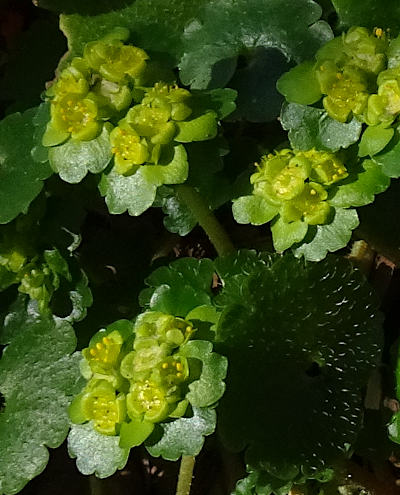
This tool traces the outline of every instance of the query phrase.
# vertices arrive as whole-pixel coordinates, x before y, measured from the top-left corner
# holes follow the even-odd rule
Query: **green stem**
[[[201,196],[193,187],[184,184],[175,186],[175,188],[178,198],[189,208],[196,219],[207,235],[217,251],[218,255],[226,254],[235,250],[235,249],[230,239],[225,231]]]
[[[176,493],[176,495],[189,495],[190,493],[191,485],[193,476],[193,472],[195,461],[195,456],[187,456],[183,455],[181,461],[179,475]]]

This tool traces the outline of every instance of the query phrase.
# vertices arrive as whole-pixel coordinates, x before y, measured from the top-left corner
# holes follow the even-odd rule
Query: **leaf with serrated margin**
[[[223,290],[216,296],[215,301],[216,305],[222,308],[227,304],[232,304],[233,300],[239,302],[243,300],[247,277],[256,272],[263,267],[271,265],[278,255],[263,252],[259,253],[254,250],[245,250],[243,249],[231,254],[219,257],[214,261],[216,271],[222,282]]]
[[[271,0],[267,2],[260,0],[214,0],[207,3],[199,15],[200,21],[196,20],[185,30],[185,53],[180,63],[182,81],[196,89],[201,89],[225,86],[235,71],[237,57],[242,53],[261,47],[278,49],[290,60],[299,62],[312,56],[321,45],[333,37],[329,25],[319,20],[322,11],[319,5],[311,0],[302,0],[295,2],[288,0]]]
[[[126,211],[133,216],[139,216],[151,206],[156,198],[157,187],[167,184],[181,183],[186,180],[188,173],[188,165],[186,152],[183,145],[177,145],[172,148],[173,154],[169,162],[164,165],[142,165],[133,175],[125,176],[118,173],[113,169],[107,173],[103,173],[99,188],[101,194],[105,197],[105,201],[111,214],[120,214]]]
[[[87,475],[95,474],[98,478],[105,478],[115,473],[118,469],[122,469],[125,465],[128,459],[130,449],[124,449],[119,446],[119,436],[111,436],[103,435],[94,430],[91,423],[80,425],[71,424],[71,430],[68,437],[68,450],[70,457],[76,458],[76,465],[78,469],[82,474]]]
[[[199,454],[202,448],[204,441],[204,437],[213,433],[216,425],[216,413],[214,409],[193,407],[193,417],[181,418],[168,423],[162,423],[154,432],[145,443],[146,448],[151,455],[155,457],[160,456],[167,460],[176,461],[183,455],[195,456]],[[161,437],[156,436],[161,433]]]
[[[373,29],[375,27],[380,27],[384,29],[389,28],[395,33],[398,33],[400,20],[400,6],[397,0],[366,0],[362,3],[358,0],[332,0],[332,3],[338,15],[342,27],[363,26]]]
[[[361,123],[354,118],[348,123],[341,123],[329,117],[325,110],[320,109],[294,103],[285,103],[282,108],[281,115],[281,123],[284,129],[289,131],[289,139],[292,147],[297,150],[308,150],[314,148],[318,150],[337,151],[341,148],[346,148],[358,141],[362,128]]]
[[[30,109],[22,114],[16,113],[8,116],[0,122],[0,224],[9,222],[22,212],[26,212],[29,205],[42,189],[44,180],[54,173],[47,163],[36,163],[31,156],[31,150],[34,145],[34,126],[32,121],[37,109]]]
[[[333,195],[329,200],[329,204],[336,207],[348,208],[352,206],[355,207],[363,206],[373,202],[375,198],[375,195],[385,191],[390,186],[390,178],[384,174],[380,166],[376,164],[373,160],[364,160],[362,163],[362,169],[355,177],[350,177],[342,181]]]
[[[295,256],[299,257],[304,256],[306,260],[315,261],[319,261],[326,257],[328,252],[333,252],[345,247],[351,239],[352,231],[359,225],[359,221],[356,209],[350,209],[336,208],[333,219],[329,224],[314,226],[314,235],[309,242],[306,237],[301,245],[293,250]]]
[[[102,172],[107,166],[111,160],[112,156],[109,135],[110,129],[108,125],[104,125],[101,134],[94,139],[87,141],[82,141],[70,139],[65,143],[57,146],[51,147],[48,153],[50,165],[55,172],[58,173],[61,179],[69,183],[78,183],[86,176],[88,172],[95,174]]]
[[[125,7],[102,14],[89,16],[77,15],[62,15],[60,21],[61,28],[67,38],[71,56],[82,56],[84,45],[90,41],[96,40],[104,36],[117,26],[128,28],[132,34],[132,41],[143,49],[155,52],[160,55],[169,62],[171,66],[175,65],[183,50],[181,38],[186,24],[196,16],[198,11],[207,0],[168,0],[136,0]]]
[[[382,167],[382,171],[389,177],[394,178],[400,178],[400,132],[396,129],[395,133],[391,141],[387,146],[385,150],[373,156],[373,160],[380,166]]]
[[[161,267],[154,271],[145,281],[150,288],[144,289],[140,295],[140,301],[141,305],[155,311],[160,311],[166,313],[184,317],[193,309],[198,306],[207,305],[211,304],[211,289],[214,266],[211,260],[207,259],[200,260],[193,258],[183,258],[173,262],[167,267]]]
[[[168,231],[184,236],[188,234],[197,224],[197,220],[191,211],[186,205],[186,204],[179,200],[173,189],[166,186],[162,186],[157,189],[157,195],[153,206],[157,206],[161,207],[164,214],[166,215],[163,220],[164,225]]]
[[[0,492],[9,495],[17,493],[30,480],[42,472],[48,461],[49,455],[47,447],[56,448],[63,442],[67,435],[69,427],[67,408],[72,398],[81,389],[79,366],[80,354],[72,354],[76,345],[76,339],[72,328],[67,322],[27,311],[21,318],[21,330],[11,335],[11,342],[4,351],[0,364],[0,390],[5,399],[5,408],[0,415]]]
[[[197,407],[207,407],[212,405],[221,398],[225,390],[225,384],[223,381],[226,376],[228,363],[225,357],[212,352],[213,346],[211,342],[199,340],[193,340],[180,347],[179,354],[189,359],[197,359],[201,361],[202,367],[200,377],[189,385],[189,391],[184,398],[188,399],[191,405]]]
[[[226,392],[219,404],[219,430],[225,444],[231,449],[239,451],[247,447],[246,457],[250,470],[261,469],[284,481],[296,481],[303,476],[314,477],[348,450],[348,445],[353,443],[359,430],[362,411],[361,390],[366,384],[370,371],[377,361],[382,340],[381,319],[378,313],[379,301],[365,281],[363,275],[346,260],[332,256],[319,263],[306,263],[286,254],[279,258],[269,267],[261,267],[246,279],[242,300],[227,304],[217,326],[218,351],[228,357],[229,363]]]

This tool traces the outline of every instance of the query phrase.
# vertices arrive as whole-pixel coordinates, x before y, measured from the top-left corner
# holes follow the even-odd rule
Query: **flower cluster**
[[[331,117],[341,122],[345,122],[354,115],[361,120],[365,120],[370,105],[369,100],[375,93],[378,75],[386,68],[387,62],[386,54],[389,44],[385,33],[380,29],[375,29],[372,35],[366,28],[354,27],[339,37],[335,38],[322,47],[316,54],[317,63],[315,69],[321,92],[324,96],[323,103],[326,110]]]
[[[145,51],[140,48],[123,43],[130,35],[126,29],[118,28],[102,39],[85,44],[82,57],[75,57],[62,72],[46,94],[50,101],[50,120],[42,140],[43,145],[49,147],[59,146],[70,139],[76,141],[89,141],[98,137],[107,121],[107,130],[111,130],[109,138],[110,142],[111,154],[114,158],[114,169],[118,174],[131,175],[137,171],[139,166],[146,164],[154,165],[159,163],[165,145],[170,145],[175,140],[179,142],[199,141],[214,138],[217,132],[217,115],[214,111],[201,109],[196,111],[192,107],[192,93],[182,88],[157,81],[152,87],[143,87],[149,80],[148,62],[149,57]]]
[[[116,171],[122,174],[129,173],[135,170],[135,166],[141,165],[147,162],[157,164],[160,157],[162,145],[169,144],[174,138],[178,132],[177,122],[183,121],[191,115],[192,110],[188,104],[191,97],[190,92],[184,89],[162,83],[156,83],[154,87],[146,91],[141,103],[132,107],[127,113],[125,118],[121,120],[111,133],[110,137],[115,164]]]
[[[60,276],[65,278],[70,279],[70,275],[67,263],[62,257],[57,249],[44,251],[40,256],[29,244],[26,239],[12,228],[3,230],[3,234],[0,238],[0,291],[14,284],[18,284],[18,291],[29,296],[38,302],[39,311],[45,311],[48,307],[50,301],[55,291],[60,286]]]
[[[189,321],[163,313],[150,311],[142,314],[137,318],[134,328],[128,321],[120,321],[97,333],[92,339],[88,348],[83,349],[82,374],[88,381],[86,387],[73,401],[70,408],[70,419],[76,423],[91,421],[96,432],[107,435],[120,435],[123,444],[129,446],[143,442],[154,428],[154,424],[170,418],[178,418],[184,415],[190,402],[185,398],[189,384],[198,377],[182,351],[183,347],[192,336],[195,330]]]
[[[348,176],[346,168],[339,158],[332,153],[313,150],[305,151],[296,151],[285,149],[263,157],[260,164],[257,164],[257,171],[251,176],[250,181],[253,185],[253,194],[262,197],[276,212],[285,223],[289,223],[300,220],[305,223],[311,225],[323,224],[327,222],[331,208],[327,200],[329,187]]]

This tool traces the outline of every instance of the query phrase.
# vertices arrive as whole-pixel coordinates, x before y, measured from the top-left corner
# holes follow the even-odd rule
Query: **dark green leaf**
[[[261,469],[284,481],[313,476],[347,451],[348,445],[353,443],[358,432],[362,411],[362,399],[361,392],[379,355],[382,336],[380,327],[381,319],[376,313],[380,302],[372,293],[360,272],[356,271],[349,262],[343,259],[331,257],[319,263],[305,263],[290,256],[278,257],[270,267],[260,267],[246,278],[240,303],[236,298],[226,306],[217,326],[217,339],[221,342],[218,351],[227,356],[229,361],[227,389],[219,405],[219,430],[226,445],[235,451],[248,447],[246,457],[251,469]]]
[[[225,307],[227,304],[231,304],[235,301],[240,303],[245,295],[247,279],[249,275],[254,273],[266,266],[270,266],[274,260],[279,255],[246,250],[240,250],[229,255],[218,257],[215,261],[216,270],[221,280],[224,289],[216,296],[215,303],[221,308]]]
[[[356,178],[352,177],[342,181],[342,183],[329,201],[330,204],[336,207],[348,208],[352,206],[355,207],[363,206],[373,202],[376,195],[386,190],[390,184],[390,178],[382,172],[381,167],[371,160],[364,160],[362,164],[362,171],[357,174]]]
[[[80,425],[72,425],[68,438],[68,450],[69,454],[72,458],[76,458],[76,464],[78,469],[81,473],[86,475],[95,474],[100,478],[105,478],[114,474],[117,469],[122,469],[127,462],[130,449],[124,449],[119,446],[119,436],[109,436],[103,435],[95,431],[91,423]]]
[[[31,155],[31,150],[34,145],[34,127],[32,121],[37,109],[31,109],[22,114],[17,113],[9,116],[0,122],[0,223],[7,223],[13,219],[22,212],[26,212],[29,205],[42,189],[44,180],[53,173],[47,163],[39,164],[34,161]]]
[[[129,3],[129,0],[86,0],[83,2],[80,0],[36,0],[35,5],[41,8],[50,10],[51,11],[59,13],[76,13],[90,15],[94,15],[112,10],[116,10],[125,6]]]
[[[136,0],[124,8],[93,16],[65,15],[61,16],[61,28],[67,37],[69,47],[71,51],[71,56],[82,55],[84,45],[88,42],[101,38],[117,26],[128,28],[132,34],[132,41],[143,49],[162,54],[164,59],[179,58],[182,51],[182,44],[181,37],[186,25],[191,19],[195,18],[197,13],[206,0],[169,0],[166,4],[165,0]]]
[[[299,150],[308,150],[312,148],[319,150],[337,151],[341,148],[347,148],[358,140],[361,132],[362,126],[360,122],[354,118],[348,123],[341,123],[329,117],[324,110],[293,103],[283,105],[281,116],[281,122],[284,129],[289,131],[289,139],[293,148]]]
[[[213,0],[208,3],[200,13],[200,22],[194,20],[185,31],[185,53],[180,64],[181,78],[184,83],[198,89],[225,86],[234,72],[236,56],[259,47],[279,49],[289,59],[299,62],[312,56],[321,45],[333,36],[327,23],[318,22],[322,10],[313,0],[301,0],[294,2],[287,0],[271,0],[267,3],[262,0]]]
[[[54,171],[58,173],[63,180],[70,183],[78,183],[84,178],[89,171],[94,174],[102,172],[107,166],[112,158],[111,147],[109,137],[109,127],[105,125],[100,135],[96,138],[89,141],[80,141],[69,139],[66,143],[49,149],[49,162]]]
[[[295,255],[299,257],[304,256],[306,260],[315,261],[320,261],[326,256],[328,252],[334,252],[346,246],[351,238],[352,232],[359,224],[358,216],[355,209],[348,209],[336,208],[333,220],[329,224],[317,226],[315,234],[309,243],[305,238],[305,242],[294,250]]]
[[[204,437],[213,433],[216,425],[216,414],[214,410],[209,408],[202,409],[193,407],[193,416],[188,418],[181,418],[168,423],[163,423],[158,426],[162,431],[162,435],[159,439],[152,435],[146,443],[146,447],[150,454],[155,457],[160,456],[167,460],[176,461],[183,455],[197,456],[201,450],[204,442]],[[155,438],[155,443],[152,442]]]
[[[357,0],[331,0],[339,16],[339,19],[343,27],[350,27],[354,25],[359,26],[365,26],[371,28],[377,27],[390,28],[396,33],[398,32],[400,19],[400,6],[397,0],[367,0],[361,3]]]
[[[62,444],[67,434],[69,427],[67,408],[72,398],[79,390],[79,354],[70,355],[75,350],[76,339],[72,328],[67,322],[27,312],[21,330],[12,336],[12,341],[5,351],[0,363],[0,389],[5,399],[5,408],[0,417],[0,492],[10,494],[17,493],[31,479],[39,474],[46,466],[49,456],[47,447],[55,448]]]
[[[224,88],[222,89],[216,89],[208,91],[192,91],[193,99],[191,103],[192,108],[198,113],[201,114],[209,110],[213,110],[218,115],[218,119],[221,120],[230,115],[236,108],[235,99],[236,101],[237,93],[234,89]]]
[[[173,189],[163,186],[159,188],[158,187],[156,199],[153,206],[160,206],[166,216],[163,221],[167,230],[173,233],[177,233],[182,236],[186,235],[197,225],[197,220],[193,215],[191,211],[175,194]]]
[[[278,117],[283,100],[282,96],[278,92],[276,88],[276,83],[282,73],[284,73],[289,67],[287,59],[282,52],[275,48],[266,48],[262,46],[256,48],[248,53],[245,58],[246,64],[243,68],[238,68],[233,77],[229,82],[229,86],[237,90],[238,94],[237,103],[237,109],[228,120],[246,120],[252,122],[268,122],[272,121]]]

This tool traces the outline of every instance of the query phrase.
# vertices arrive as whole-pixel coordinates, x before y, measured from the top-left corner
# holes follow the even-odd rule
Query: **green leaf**
[[[199,454],[202,448],[204,441],[204,437],[213,433],[216,425],[216,415],[215,410],[208,408],[199,408],[193,407],[193,416],[188,418],[181,418],[168,423],[162,423],[158,426],[162,431],[162,438],[156,438],[156,430],[146,443],[146,448],[152,456],[156,457],[160,456],[167,460],[176,461],[183,455],[195,456]]]
[[[379,302],[362,275],[344,258],[330,257],[320,263],[305,263],[289,255],[278,257],[270,267],[265,266],[249,273],[243,287],[243,298],[227,303],[217,326],[217,351],[227,356],[229,363],[226,392],[220,402],[218,425],[222,440],[228,448],[237,451],[247,448],[246,458],[251,470],[260,469],[283,481],[297,480],[299,476],[312,477],[346,453],[358,434],[362,413],[362,391],[379,356],[382,337],[381,319],[378,313]]]
[[[400,134],[397,128],[391,141],[385,149],[385,150],[380,153],[373,156],[373,160],[377,163],[382,167],[382,171],[389,177],[394,178],[400,178]]]
[[[331,223],[324,225],[317,225],[314,237],[309,242],[305,242],[300,246],[294,249],[295,255],[299,257],[304,256],[306,260],[315,261],[320,261],[326,256],[328,252],[334,252],[346,246],[351,238],[352,232],[359,224],[358,216],[355,209],[348,209],[336,208],[334,217]]]
[[[234,201],[232,207],[233,215],[236,221],[241,224],[245,224],[250,223],[254,225],[261,225],[266,223],[273,219],[279,212],[279,208],[268,203],[262,196],[251,195],[241,197]]]
[[[390,178],[382,172],[381,167],[371,160],[364,160],[362,163],[362,171],[357,174],[356,178],[350,177],[343,181],[329,201],[332,206],[346,208],[363,206],[373,202],[375,198],[375,195],[385,191],[390,186]]]
[[[101,12],[106,12],[110,10],[115,10],[126,5],[127,1],[125,0],[86,0],[83,2],[80,0],[36,0],[35,5],[41,8],[50,10],[51,11],[59,13],[77,13],[91,15],[99,14]]]
[[[257,253],[256,251],[243,249],[231,254],[219,257],[215,261],[215,267],[223,285],[223,290],[219,293],[215,299],[215,304],[221,308],[236,301],[239,303],[243,300],[248,275],[256,272],[266,266],[269,267],[278,256],[277,254],[271,254],[263,252]]]
[[[32,121],[37,109],[31,109],[22,114],[17,113],[9,116],[0,122],[0,181],[1,185],[0,194],[0,223],[7,223],[13,219],[22,212],[26,212],[29,205],[42,189],[44,180],[53,173],[47,163],[39,164],[34,161],[31,155],[31,150],[34,145],[34,127]]]
[[[322,96],[319,83],[315,74],[315,63],[312,61],[306,61],[291,69],[290,71],[282,75],[282,76],[277,83],[277,88],[282,95],[284,95],[287,101],[303,105],[310,105],[319,101]]]
[[[20,316],[23,330],[13,335],[11,342],[3,354],[0,364],[0,390],[5,399],[5,408],[0,415],[0,492],[10,494],[19,492],[27,482],[42,472],[48,461],[49,455],[47,447],[56,448],[65,440],[69,427],[67,408],[72,398],[80,389],[79,372],[80,354],[71,355],[75,348],[76,341],[73,329],[67,322],[40,315],[31,311]]]
[[[368,155],[371,157],[382,151],[391,140],[394,134],[394,129],[390,127],[386,128],[379,126],[368,126],[362,135],[359,145],[359,150],[358,154],[360,157],[364,157]]]
[[[237,93],[234,89],[226,88],[219,88],[208,91],[198,91],[194,90],[191,92],[193,97],[191,105],[195,112],[201,114],[212,109],[217,114],[219,121],[230,115],[236,108],[235,99],[236,101]]]
[[[274,477],[267,473],[262,471],[255,471],[250,473],[247,477],[238,482],[232,495],[255,495],[259,494],[266,495],[286,495],[291,489],[294,483],[284,481]]]
[[[105,198],[106,203],[111,214],[120,214],[128,211],[131,216],[139,216],[152,205],[156,195],[157,186],[147,181],[144,177],[141,168],[131,176],[124,176],[119,174],[112,169],[108,174],[103,174],[99,187],[100,192]]]
[[[237,110],[230,116],[229,120],[246,120],[252,122],[269,122],[275,120],[279,115],[283,99],[276,89],[276,83],[279,78],[290,66],[286,58],[282,52],[275,48],[266,48],[261,46],[241,55],[241,61],[244,62],[244,66],[239,67],[229,82],[229,86],[235,89],[238,93],[237,102]]]
[[[184,145],[175,145],[172,150],[172,155],[170,159],[167,163],[159,165],[144,165],[140,167],[143,178],[151,184],[158,186],[165,184],[178,184],[183,182],[187,179],[188,173],[188,164],[186,151]]]
[[[80,425],[71,425],[71,430],[68,437],[68,450],[69,454],[72,458],[76,458],[76,464],[78,469],[81,473],[86,475],[95,474],[100,478],[105,478],[114,474],[117,469],[122,469],[127,462],[130,449],[124,449],[119,446],[119,436],[109,436],[103,435],[95,431],[91,423]]]
[[[84,46],[87,42],[99,39],[107,34],[117,26],[128,28],[132,33],[134,43],[144,49],[161,54],[160,58],[169,60],[170,66],[175,65],[173,60],[171,64],[171,57],[177,61],[183,49],[181,37],[187,22],[195,18],[201,6],[208,0],[169,0],[167,4],[162,0],[136,0],[124,8],[113,10],[107,13],[89,16],[73,15],[61,15],[60,26],[67,38],[71,56],[82,55]]]
[[[49,162],[54,171],[59,174],[62,179],[69,183],[79,183],[86,175],[89,172],[96,174],[102,172],[107,166],[112,158],[111,147],[109,137],[109,127],[105,124],[101,133],[97,138],[87,141],[81,141],[70,139],[65,143],[61,145],[49,148]]]
[[[197,224],[197,220],[190,209],[175,195],[174,190],[171,188],[161,186],[157,191],[156,199],[153,206],[160,206],[164,214],[166,215],[163,220],[164,225],[168,231],[184,236],[188,234]]]
[[[193,382],[189,386],[189,391],[186,395],[186,399],[188,399],[191,405],[199,408],[213,405],[218,400],[221,398],[225,390],[225,384],[223,381],[226,376],[228,363],[225,357],[212,352],[213,347],[212,343],[207,341],[193,340],[180,347],[179,354],[188,358],[199,359],[202,363],[202,369],[199,379]]]
[[[79,322],[85,318],[87,313],[87,309],[92,305],[93,301],[92,293],[88,285],[88,279],[85,273],[81,270],[78,278],[74,283],[75,287],[69,291],[69,296],[72,306],[71,313],[64,319],[71,323],[75,322]]]
[[[148,421],[136,419],[132,419],[129,423],[124,422],[121,426],[120,436],[120,440],[119,444],[121,448],[131,448],[136,446],[140,446],[149,436],[152,432],[154,430],[155,424]]]
[[[178,131],[174,139],[178,142],[185,143],[196,141],[200,141],[212,139],[216,137],[218,131],[217,126],[217,115],[213,112],[208,112],[191,120],[176,122],[176,124]]]
[[[361,4],[358,0],[331,0],[339,17],[342,27],[350,27],[354,25],[367,27],[371,29],[375,27],[389,28],[398,34],[400,19],[400,6],[397,0],[367,0]]]
[[[327,113],[323,110],[294,103],[283,104],[281,116],[281,123],[284,129],[289,131],[289,139],[293,148],[299,150],[308,150],[312,148],[319,150],[337,151],[341,148],[346,148],[358,141],[362,128],[361,123],[354,118],[348,123],[341,123],[329,117]]]
[[[169,267],[161,267],[154,271],[145,281],[150,288],[143,291],[140,296],[140,302],[142,306],[145,306],[154,311],[160,311],[165,313],[184,317],[193,309],[198,306],[209,305],[211,301],[211,287],[214,270],[213,263],[208,259],[199,260],[192,258],[182,258],[170,264]]]
[[[261,0],[214,0],[205,5],[199,16],[200,22],[196,19],[185,30],[185,53],[180,64],[182,82],[196,89],[203,89],[211,87],[221,87],[227,84],[234,71],[237,56],[259,47],[279,49],[287,58],[299,62],[312,56],[321,45],[333,36],[327,23],[318,22],[322,9],[312,0],[300,0],[294,3],[289,0],[271,0],[267,3]]]
[[[274,248],[279,252],[283,252],[294,244],[302,241],[306,235],[308,228],[308,224],[300,220],[289,223],[284,222],[279,216],[271,225],[271,229],[273,240]]]

